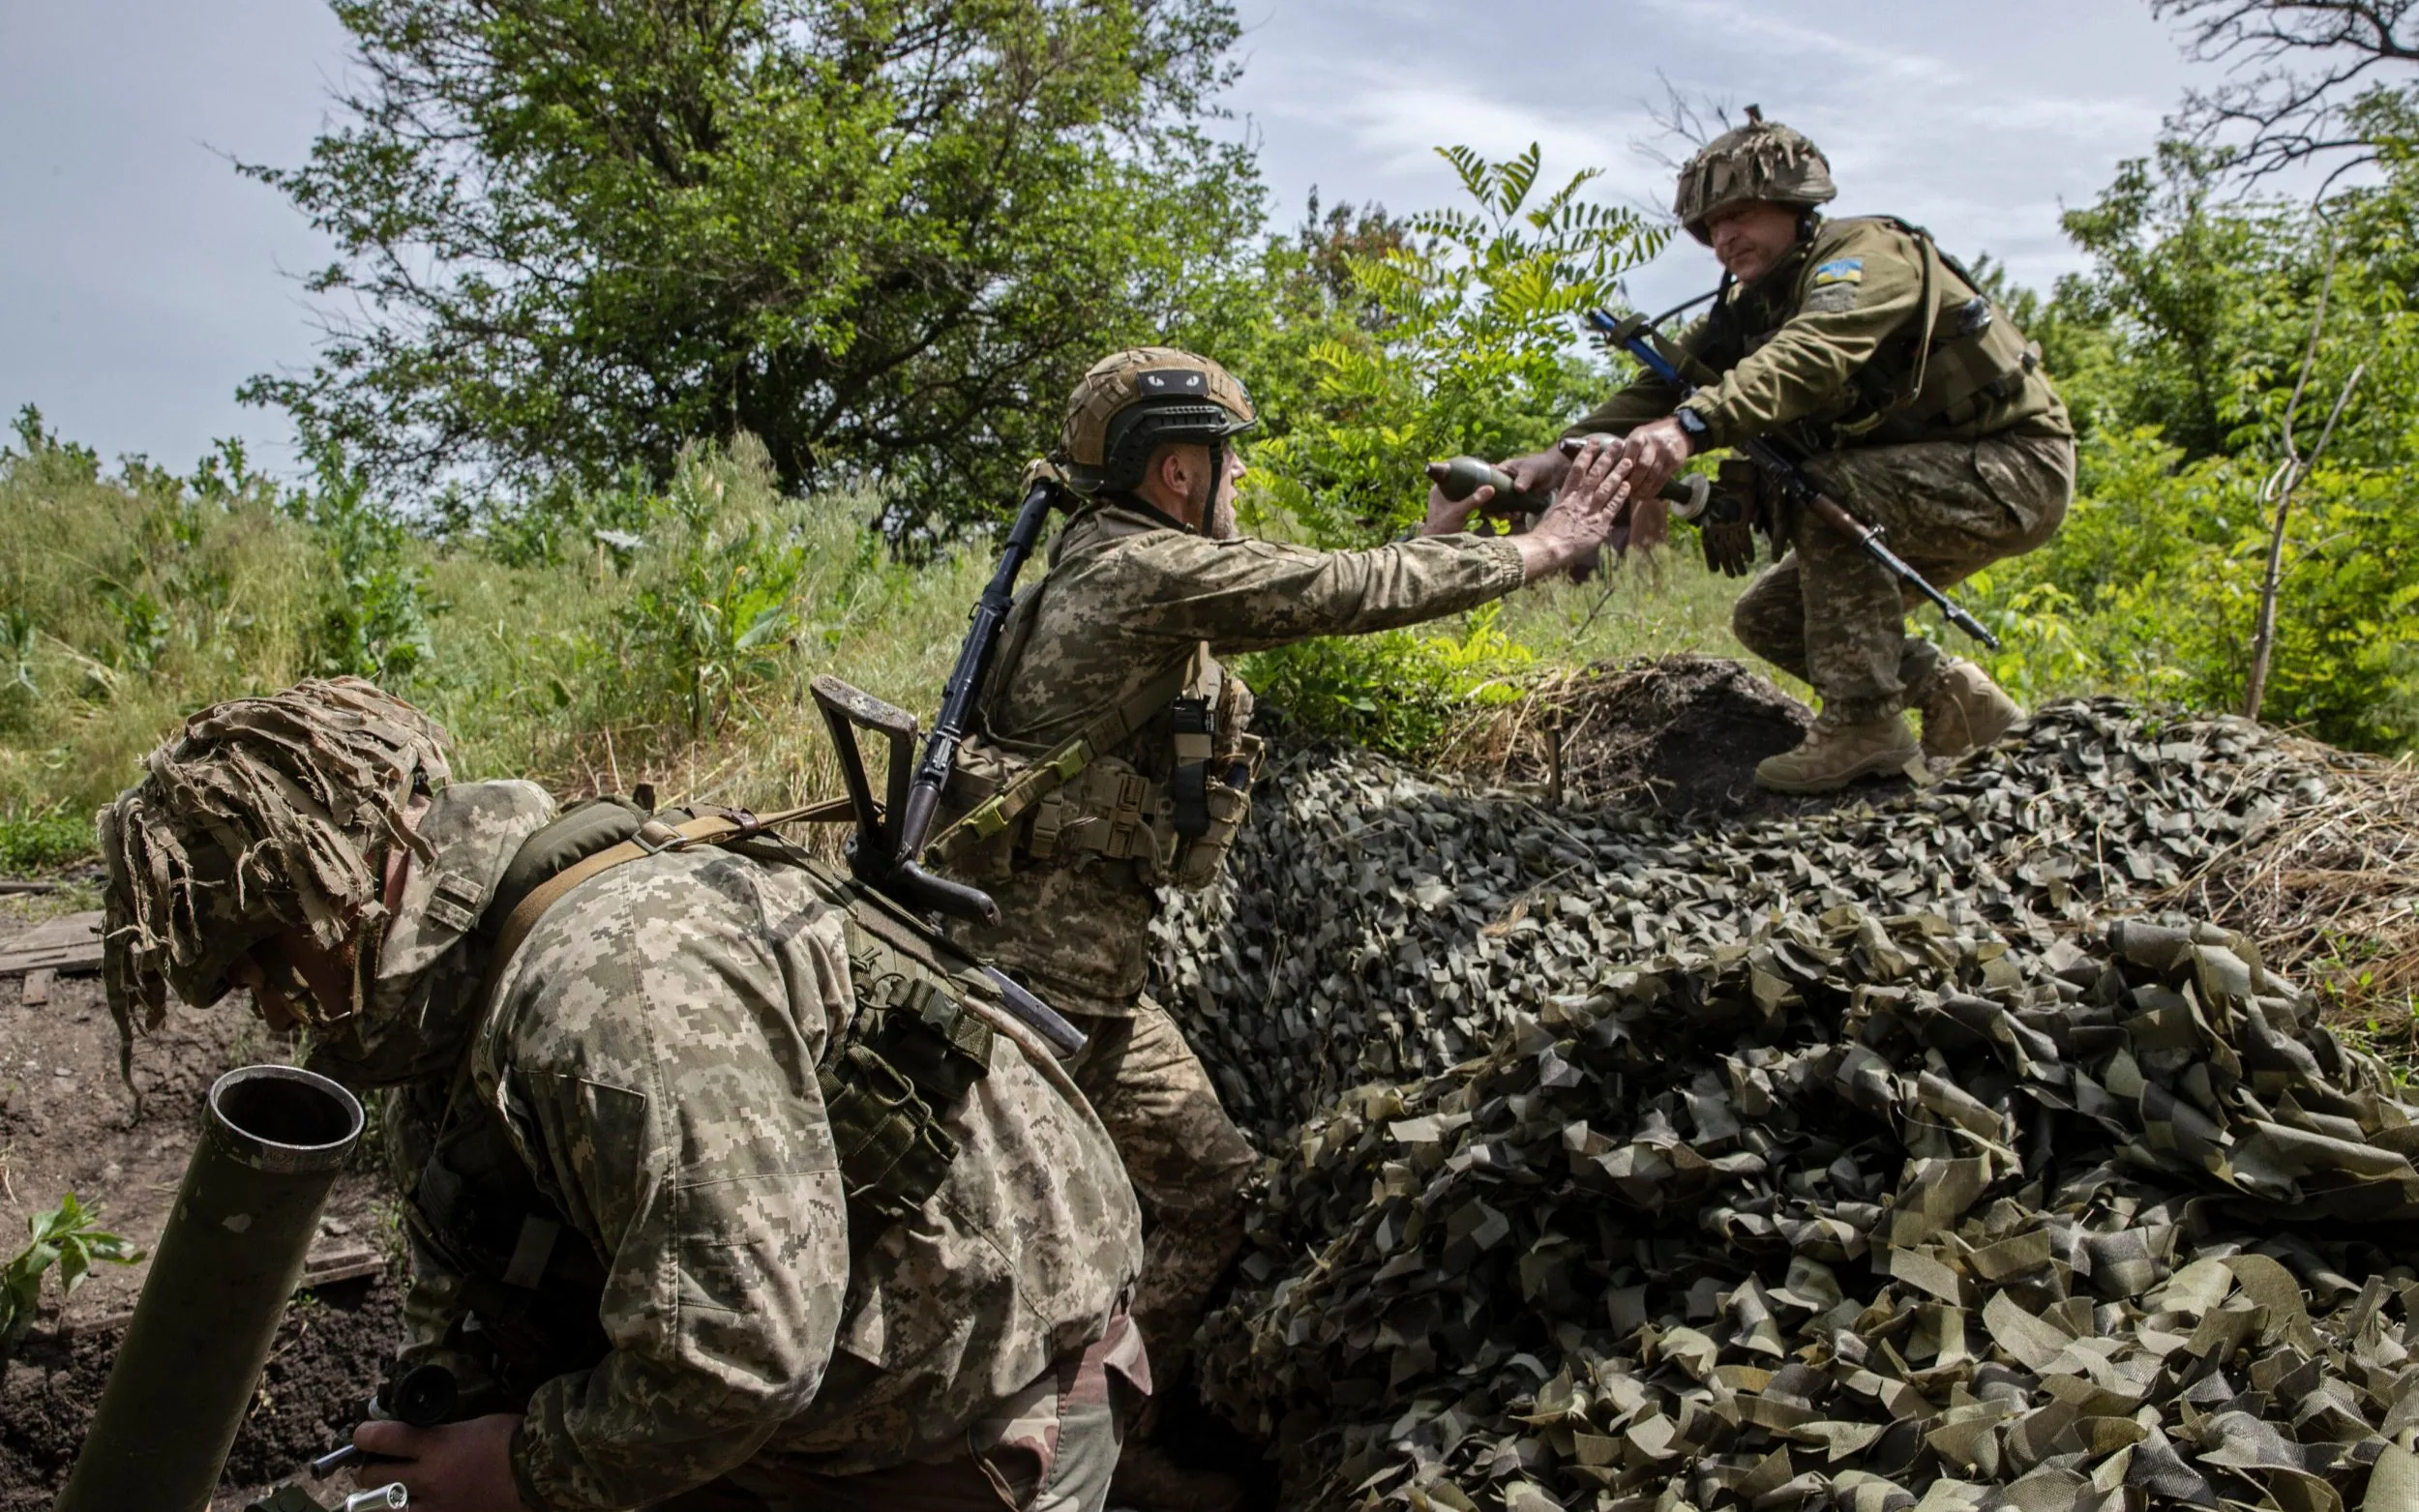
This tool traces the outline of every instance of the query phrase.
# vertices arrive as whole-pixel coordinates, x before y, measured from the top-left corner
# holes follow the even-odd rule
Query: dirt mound
[[[1549,801],[1578,807],[1637,804],[1666,813],[1734,814],[1792,806],[1753,786],[1756,763],[1796,746],[1812,719],[1811,711],[1735,661],[1691,655],[1598,665],[1546,682],[1506,717],[1501,731],[1477,743],[1501,753],[1488,775],[1495,781],[1545,787]],[[1881,790],[1867,786],[1853,796],[1867,798]]]
[[[250,1414],[237,1438],[224,1476],[220,1506],[240,1505],[244,1496],[295,1473],[305,1462],[346,1440],[403,1328],[400,1293],[384,1277],[344,1284],[296,1302],[282,1326]],[[45,1512],[66,1482],[124,1336],[122,1325],[59,1334],[37,1334],[0,1373],[0,1512]]]

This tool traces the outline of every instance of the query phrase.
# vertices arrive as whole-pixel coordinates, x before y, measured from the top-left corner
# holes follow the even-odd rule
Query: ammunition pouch
[[[1919,245],[1923,263],[1921,313],[1912,330],[1889,341],[1849,381],[1849,399],[1841,412],[1793,423],[1787,437],[1809,454],[1850,446],[1903,444],[1979,426],[1994,408],[2019,397],[2041,362],[2041,351],[1984,296],[1968,268],[1939,249],[1927,230],[1893,217],[1878,218]],[[1773,332],[1740,342],[1744,354],[1759,347]]]
[[[835,1141],[849,1209],[852,1250],[862,1250],[883,1228],[921,1207],[944,1183],[959,1147],[942,1121],[988,1072],[995,1040],[994,1030],[954,994],[933,955],[903,949],[893,931],[872,932],[852,918],[849,925],[849,949],[859,1012],[848,1043],[832,1052],[819,1069],[819,1079]]]
[[[962,747],[942,809],[956,817],[927,845],[927,862],[981,886],[1036,867],[1131,861],[1147,883],[1195,889],[1218,877],[1228,849],[1250,813],[1250,789],[1265,753],[1260,739],[1224,727],[1239,722],[1225,709],[1223,674],[1202,676],[1206,654],[1053,749],[1034,747],[975,735]],[[1168,778],[1154,779],[1132,761],[1113,754],[1164,711],[1171,728]],[[1210,685],[1189,694],[1180,691],[1194,683]]]

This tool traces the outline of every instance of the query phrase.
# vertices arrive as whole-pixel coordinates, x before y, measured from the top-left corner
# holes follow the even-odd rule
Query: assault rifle
[[[853,873],[866,886],[914,914],[940,913],[986,924],[998,923],[999,907],[987,892],[933,874],[922,865],[922,854],[993,660],[1019,577],[1062,491],[1060,480],[1045,464],[1029,473],[1029,487],[1006,538],[995,574],[978,600],[932,727],[917,756],[915,717],[829,674],[816,676],[810,687],[833,738],[856,828],[846,851]],[[996,967],[977,968],[1000,993],[1008,1010],[1066,1056],[1081,1051],[1086,1038],[1074,1025]],[[877,802],[856,732],[861,727],[881,736],[889,745],[884,799]]]
[[[1860,521],[1827,494],[1782,444],[1763,437],[1732,442],[1736,449],[1759,466],[1785,496],[1859,546],[1906,585],[1935,604],[1951,623],[1995,651],[2001,643],[1993,634],[1887,547],[1882,530]],[[1662,382],[1679,389],[1684,399],[1699,392],[1649,339],[1657,323],[1638,313],[1618,319],[1603,310],[1590,311],[1586,322],[1609,344],[1625,350]]]

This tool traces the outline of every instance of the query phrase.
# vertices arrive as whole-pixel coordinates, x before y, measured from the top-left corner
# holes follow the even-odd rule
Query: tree
[[[2261,290],[2293,281],[2292,247],[2273,208],[2213,204],[2221,166],[2206,152],[2175,140],[2162,142],[2157,159],[2122,162],[2114,181],[2089,207],[2064,212],[2061,224],[2072,241],[2094,259],[2090,272],[2062,279],[2047,325],[2105,329],[2126,370],[2122,381],[2088,397],[2095,418],[2124,429],[2150,425],[2193,459],[2226,452],[2245,418],[2244,383],[2265,375],[2242,365],[2246,348],[2261,341]],[[2052,361],[2053,376],[2080,376]]]
[[[1377,225],[1365,252],[1342,245],[1335,260],[1351,281],[1342,296],[1318,301],[1259,349],[1291,349],[1302,361],[1289,411],[1255,449],[1257,482],[1245,507],[1282,512],[1327,545],[1362,545],[1419,518],[1426,490],[1422,462],[1463,451],[1498,458],[1544,445],[1604,390],[1607,374],[1575,347],[1578,315],[1592,307],[1620,303],[1619,277],[1660,252],[1670,233],[1635,213],[1580,197],[1598,172],[1584,170],[1550,192],[1539,192],[1541,155],[1534,144],[1520,156],[1496,163],[1464,147],[1439,148],[1476,208],[1446,208]],[[1343,236],[1343,221],[1320,229],[1314,219],[1306,244]]]
[[[2180,21],[2187,55],[2197,61],[2225,64],[2232,76],[2214,90],[2190,92],[2178,124],[2203,146],[2223,145],[2234,168],[2255,178],[2305,163],[2330,165],[2335,173],[2374,160],[2380,126],[2406,123],[2415,104],[2410,69],[2419,62],[2419,0],[2150,0],[2153,15]]]
[[[327,298],[321,352],[310,372],[255,376],[243,397],[288,410],[309,441],[339,445],[394,489],[463,473],[509,485],[562,474],[600,483],[635,464],[661,480],[687,440],[746,430],[762,439],[785,488],[811,487],[870,471],[898,483],[902,524],[920,526],[987,510],[1054,432],[1061,396],[1101,349],[1164,328],[1197,278],[1257,224],[1260,193],[1246,149],[1212,142],[1201,129],[1238,30],[1226,0],[335,0],[356,47],[356,75],[302,166],[242,169],[286,194],[340,249],[306,287]]]

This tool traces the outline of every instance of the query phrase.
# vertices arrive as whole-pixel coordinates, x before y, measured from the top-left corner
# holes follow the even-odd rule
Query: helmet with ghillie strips
[[[414,798],[445,785],[449,777],[445,732],[412,706],[357,678],[307,681],[277,695],[233,699],[203,710],[147,757],[144,780],[99,812],[97,837],[107,874],[104,965],[109,1005],[123,1031],[159,1025],[168,993],[205,1007],[224,995],[257,945],[284,931],[298,930],[357,966],[351,1003],[316,1006],[297,993],[297,1007],[317,1009],[313,1027],[360,1013],[365,971],[376,954],[383,857],[399,845],[428,860],[434,853],[409,816]]]
[[[1125,492],[1139,486],[1151,451],[1164,444],[1188,442],[1217,445],[1256,424],[1256,413],[1243,385],[1216,362],[1177,348],[1149,346],[1123,350],[1096,363],[1078,384],[1070,400],[1060,451],[1073,489],[1084,495]]]
[[[1764,121],[1757,106],[1749,105],[1747,124],[1719,135],[1700,149],[1681,169],[1674,204],[1675,215],[1700,243],[1712,244],[1707,222],[1719,210],[1753,201],[1764,201],[1805,210],[1829,202],[1837,194],[1825,156],[1807,137],[1783,124]]]

